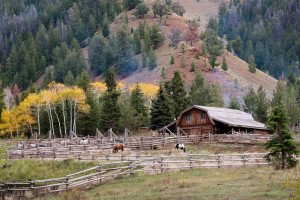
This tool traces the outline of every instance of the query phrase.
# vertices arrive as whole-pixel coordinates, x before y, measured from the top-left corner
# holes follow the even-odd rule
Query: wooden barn
[[[178,119],[165,127],[175,133],[178,126],[186,133],[190,135],[211,134],[228,134],[241,133],[270,134],[271,132],[266,128],[265,124],[258,122],[254,120],[251,114],[238,110],[223,108],[202,106],[194,105],[183,111],[181,113]]]

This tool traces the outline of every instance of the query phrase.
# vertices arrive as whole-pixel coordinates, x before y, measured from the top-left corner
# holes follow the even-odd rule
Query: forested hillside
[[[249,0],[245,1],[235,0],[228,5],[222,3],[219,8],[219,23],[218,32],[220,37],[223,37],[224,33],[229,41],[228,49],[235,52],[238,56],[246,61],[248,61],[252,54],[255,58],[255,62],[258,68],[277,78],[283,76],[283,78],[287,78],[289,74],[293,76],[292,72],[299,77],[300,43],[300,1],[296,0]]]
[[[47,66],[51,65],[55,66],[54,80],[62,81],[69,71],[76,77],[86,67],[80,47],[87,45],[87,38],[91,36],[98,30],[101,29],[106,37],[109,33],[109,25],[116,15],[121,12],[121,3],[117,0],[109,0],[89,1],[83,0],[75,1],[71,0],[53,1],[43,0],[39,1],[35,0],[1,0],[0,7],[0,56],[1,60],[0,77],[4,86],[16,84],[22,90],[28,86],[30,82],[34,82],[45,70]]]

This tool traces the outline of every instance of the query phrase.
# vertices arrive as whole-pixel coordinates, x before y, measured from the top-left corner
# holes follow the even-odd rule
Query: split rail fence
[[[67,191],[73,188],[83,188],[87,189],[99,184],[104,181],[124,175],[132,175],[138,172],[151,173],[160,173],[173,171],[177,171],[183,169],[208,168],[238,167],[261,166],[267,166],[268,164],[263,157],[265,153],[246,153],[242,154],[219,154],[215,155],[197,154],[174,155],[170,156],[136,156],[114,155],[93,156],[91,159],[101,161],[97,166],[75,173],[63,177],[40,180],[0,180],[0,196],[4,197],[5,196],[24,197],[28,193],[32,196],[41,196],[60,192]],[[89,157],[81,157],[81,159],[90,159]]]

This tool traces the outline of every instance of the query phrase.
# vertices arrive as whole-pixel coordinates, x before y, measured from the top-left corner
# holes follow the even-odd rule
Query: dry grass
[[[245,168],[233,169],[210,169],[188,170],[178,172],[153,175],[135,175],[134,177],[124,178],[106,182],[102,185],[85,193],[85,199],[141,199],[145,200],[150,199],[284,199],[288,197],[292,191],[284,186],[284,182],[288,181],[292,182],[296,182],[300,175],[300,167],[283,171],[276,171],[269,167],[263,167],[261,168]],[[44,200],[57,199],[61,199],[61,196],[40,198]]]

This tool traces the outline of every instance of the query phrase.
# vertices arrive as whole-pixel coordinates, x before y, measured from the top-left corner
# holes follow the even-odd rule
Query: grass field
[[[11,166],[0,170],[0,180],[17,179],[29,179],[40,180],[50,178],[57,178],[86,169],[91,168],[97,164],[94,162],[79,162],[72,160],[57,161],[53,160],[46,161],[38,160],[18,160],[11,162]]]
[[[186,170],[178,172],[166,173],[154,175],[147,175],[141,174],[130,177],[119,178],[115,180],[108,181],[97,187],[88,191],[76,191],[71,192],[67,195],[66,193],[59,196],[50,196],[37,199],[41,200],[68,199],[96,200],[99,199],[130,199],[137,200],[141,199],[145,200],[156,199],[240,199],[286,199],[291,193],[296,192],[292,188],[287,188],[284,183],[287,181],[294,183],[300,178],[300,167],[283,171],[276,171],[270,167],[262,167],[260,168],[216,169],[208,169]]]

